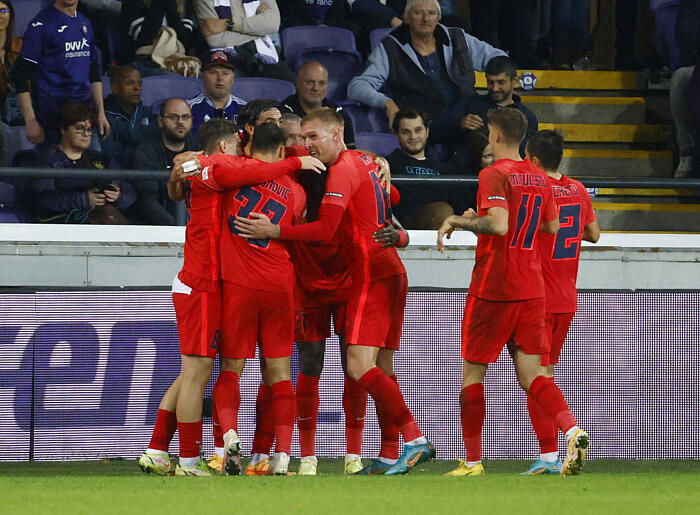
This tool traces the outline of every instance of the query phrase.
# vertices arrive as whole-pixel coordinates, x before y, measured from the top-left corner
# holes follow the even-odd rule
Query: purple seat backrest
[[[398,139],[393,134],[379,133],[357,133],[356,131],[355,136],[356,149],[361,150],[367,150],[382,156],[385,156],[389,154],[399,147]]]
[[[340,104],[351,119],[353,123],[353,128],[355,132],[364,133],[389,133],[388,120],[384,111],[361,104],[350,101],[342,101]]]
[[[26,135],[26,131],[24,126],[3,126],[1,136],[3,141],[4,155],[4,165],[9,166],[12,164],[15,154],[23,150],[29,150],[34,148],[34,146],[28,139]]]
[[[296,89],[294,84],[288,81],[275,79],[252,77],[243,77],[241,78],[236,78],[233,85],[232,94],[247,101],[250,101],[259,98],[268,98],[280,101],[295,93]]]
[[[188,99],[196,96],[201,93],[202,89],[201,81],[198,79],[173,75],[158,75],[143,78],[143,86],[141,99],[144,105],[150,106],[156,101],[166,98],[171,98],[175,97],[184,99]]]
[[[19,223],[28,222],[28,216],[22,210],[18,210],[13,208],[7,209],[0,209],[0,223]]]
[[[16,193],[15,186],[9,183],[0,181],[0,207],[5,207],[14,206],[16,199]]]
[[[292,63],[297,54],[306,49],[316,47],[321,47],[330,48],[338,50],[355,51],[356,47],[354,34],[348,29],[333,27],[311,26],[298,26],[285,29],[282,33],[282,45],[286,62]]]
[[[13,3],[15,20],[14,18],[14,32],[16,37],[23,37],[24,34],[29,23],[39,12],[43,8],[50,3],[50,0],[15,0]]]
[[[293,65],[293,70],[298,71],[302,67],[304,63],[311,61],[317,61],[324,65],[328,70],[329,74],[329,78],[341,82],[348,82],[357,75],[361,73],[363,68],[362,58],[358,51],[348,51],[317,48],[302,51],[297,55],[293,63],[287,63]]]
[[[378,28],[380,29],[375,29],[370,32],[370,40],[371,50],[374,50],[380,43],[393,29],[391,28]]]
[[[670,6],[678,6],[681,2],[681,0],[650,0],[650,10],[655,14],[659,9]]]

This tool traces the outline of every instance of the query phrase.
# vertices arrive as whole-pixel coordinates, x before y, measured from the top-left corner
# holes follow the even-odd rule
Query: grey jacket
[[[224,48],[235,47],[265,36],[278,32],[280,23],[280,13],[275,0],[261,0],[261,4],[265,4],[269,7],[265,12],[246,18],[242,0],[230,0],[231,16],[233,23],[233,31],[227,31],[209,36],[206,40],[210,48]],[[194,11],[199,20],[206,18],[221,18],[214,7],[214,0],[194,0]]]
[[[348,98],[355,101],[380,109],[384,109],[384,104],[391,98],[380,91],[390,75],[389,58],[383,45],[378,45],[369,56],[367,66],[363,73],[351,80],[348,86]],[[479,71],[483,71],[491,58],[499,56],[505,56],[506,53],[462,31],[465,39],[474,68]],[[387,37],[393,37],[404,52],[416,65],[419,69],[423,70],[419,60],[410,43],[401,43],[391,32]],[[453,44],[448,45],[442,45],[444,60],[449,70],[453,52]],[[440,24],[435,28],[444,32],[449,40],[449,33],[446,27]]]

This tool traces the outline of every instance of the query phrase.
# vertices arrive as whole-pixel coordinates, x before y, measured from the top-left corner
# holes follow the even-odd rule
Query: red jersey
[[[198,286],[190,283],[197,279],[215,281],[221,279],[219,253],[219,244],[223,219],[223,200],[220,191],[248,184],[254,184],[292,173],[302,165],[297,158],[291,158],[275,163],[263,163],[256,160],[234,156],[215,155],[200,157],[200,162],[205,168],[203,173],[189,181],[188,195],[189,218],[186,228],[184,250],[183,281],[190,286]],[[212,180],[215,173],[220,182]]]
[[[554,220],[558,216],[546,174],[532,164],[529,160],[517,161],[502,159],[480,172],[477,196],[478,216],[485,216],[489,208],[498,207],[508,210],[508,230],[505,236],[479,234],[476,252],[476,258],[469,290],[470,295],[493,301],[515,301],[545,297],[544,284],[539,252],[538,229],[541,222]]]
[[[559,214],[560,228],[556,235],[546,233],[542,235],[541,254],[545,288],[545,310],[550,313],[572,313],[576,311],[577,303],[577,292],[576,283],[578,272],[581,242],[585,227],[595,221],[596,217],[586,188],[578,181],[565,176],[557,179],[547,176]]]
[[[312,243],[290,242],[289,248],[294,266],[298,286],[305,292],[316,293],[330,292],[350,288],[352,284],[349,268],[343,252],[338,232],[336,232],[331,241],[326,243],[310,242]]]
[[[345,150],[329,168],[325,194],[321,205],[318,221],[293,227],[281,228],[281,238],[287,240],[310,241],[330,241],[337,229],[343,253],[346,257],[354,286],[367,282],[375,281],[406,273],[395,247],[385,248],[373,240],[373,233],[387,225],[391,219],[389,196],[379,182],[376,165],[372,156],[353,150]]]

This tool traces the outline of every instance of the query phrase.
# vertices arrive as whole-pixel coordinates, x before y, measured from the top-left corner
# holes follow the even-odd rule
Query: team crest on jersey
[[[85,35],[89,34],[88,33],[88,29],[86,24],[82,24],[82,30]]]

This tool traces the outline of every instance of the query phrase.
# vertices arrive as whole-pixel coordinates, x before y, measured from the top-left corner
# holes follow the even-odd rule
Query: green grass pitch
[[[455,462],[437,461],[422,465],[405,477],[348,477],[341,474],[342,460],[320,460],[318,477],[234,477],[190,478],[145,476],[133,461],[110,460],[105,461],[66,463],[0,463],[0,512],[8,514],[27,513],[139,513],[147,515],[153,513],[258,513],[262,514],[309,513],[342,514],[483,513],[537,514],[576,513],[656,513],[660,515],[677,515],[683,513],[700,513],[700,461],[649,461],[597,460],[586,463],[584,473],[576,477],[522,477],[517,474],[530,464],[523,461],[493,461],[485,463],[487,476],[472,478],[447,478],[439,475],[452,467]],[[298,461],[293,460],[291,469],[295,471]]]

